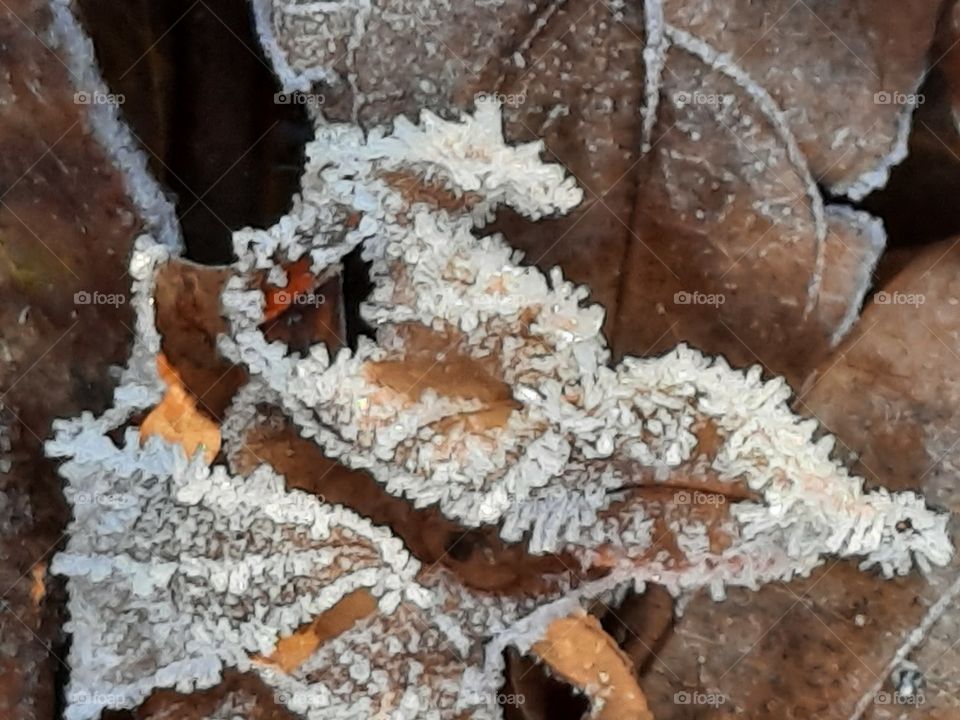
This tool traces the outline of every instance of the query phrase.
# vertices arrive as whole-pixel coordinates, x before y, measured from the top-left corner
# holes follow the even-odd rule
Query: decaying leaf
[[[821,419],[843,442],[843,450],[871,481],[888,487],[917,489],[956,517],[960,504],[955,478],[960,462],[957,408],[960,400],[956,379],[960,361],[960,329],[956,307],[960,306],[960,283],[956,280],[960,259],[956,240],[930,246],[873,295],[859,325],[842,348],[840,356],[811,376],[797,402],[798,408]],[[874,647],[879,649],[883,662],[876,682],[863,695],[861,712],[874,705],[873,696],[887,686],[880,686],[903,660],[912,658],[942,680],[931,678],[924,705],[931,713],[956,713],[960,707],[950,691],[952,684],[941,663],[960,620],[957,609],[960,596],[960,566],[956,562],[929,575],[929,585],[902,592],[884,591],[884,603],[902,608],[898,620],[908,627],[893,635],[888,627],[875,627]],[[877,708],[877,718],[885,717],[883,708]]]
[[[127,260],[135,240],[146,228],[158,242],[176,239],[174,208],[160,192],[129,132],[118,120],[118,107],[77,100],[108,93],[96,69],[92,48],[74,15],[76,4],[40,0],[10,0],[0,5],[0,32],[4,49],[0,85],[0,136],[2,143],[0,225],[0,396],[0,594],[0,717],[22,720],[46,720],[58,716],[62,703],[63,593],[42,573],[48,554],[60,545],[70,514],[54,464],[44,457],[43,445],[56,418],[86,410],[100,412],[110,403],[115,369],[126,361],[133,333]]]
[[[504,133],[512,141],[543,140],[548,160],[562,163],[585,191],[582,204],[561,216],[535,222],[503,207],[492,229],[502,231],[511,245],[525,252],[525,261],[546,270],[559,265],[570,280],[589,286],[592,300],[607,309],[604,328],[610,338],[619,312],[634,313],[636,308],[622,305],[626,279],[621,266],[631,244],[646,241],[636,235],[630,223],[640,178],[642,129],[640,124],[645,88],[643,6],[639,3],[613,3],[572,0],[561,3],[547,3],[511,62],[493,57],[488,72],[496,77],[495,94],[503,99]]]
[[[186,390],[195,398],[199,409],[218,421],[222,421],[224,411],[237,390],[246,380],[246,374],[242,366],[228,362],[221,357],[216,348],[216,336],[227,329],[220,312],[219,296],[230,273],[229,269],[205,267],[181,260],[171,260],[162,267],[157,275],[155,293],[157,330],[162,336],[162,351],[170,366],[175,369]]]
[[[867,215],[826,207],[782,112],[770,96],[754,88],[747,77],[715,55],[715,50],[684,31],[674,30],[668,34],[647,168],[634,216],[637,235],[644,241],[631,244],[624,270],[624,292],[612,344],[619,353],[660,353],[682,341],[724,356],[739,366],[759,362],[798,385],[810,370],[825,358],[855,320],[874,266],[885,243],[882,226]]]
[[[221,717],[235,718],[239,716],[247,720],[298,720],[298,716],[286,709],[278,699],[278,693],[252,672],[242,673],[227,670],[222,681],[210,688],[188,693],[171,690],[157,690],[132,714],[136,720],[208,720]],[[114,715],[108,712],[103,714],[103,720],[113,720]]]

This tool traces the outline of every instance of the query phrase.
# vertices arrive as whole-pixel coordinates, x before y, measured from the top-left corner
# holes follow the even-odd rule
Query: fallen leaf
[[[664,19],[726,54],[723,63],[739,68],[782,107],[784,118],[809,163],[812,173],[835,194],[848,194],[856,201],[886,181],[888,169],[906,155],[906,136],[918,87],[924,73],[942,2],[938,0],[917,0],[906,5],[898,0],[853,0],[848,2],[773,0],[759,4],[750,0],[662,0]]]
[[[811,375],[796,402],[797,410],[818,418],[840,441],[840,451],[871,484],[922,492],[931,504],[950,510],[956,519],[960,506],[956,475],[960,462],[960,385],[957,381],[960,367],[960,248],[956,239],[929,246],[873,294],[860,322],[836,355]],[[924,712],[933,717],[960,712],[960,704],[948,690],[954,683],[944,662],[960,625],[959,585],[960,559],[955,556],[949,567],[931,569],[923,587],[889,587],[872,578],[878,603],[898,611],[898,623],[907,627],[892,633],[889,625],[878,622],[865,631],[882,662],[896,664],[899,655],[915,661],[921,672],[944,677],[932,681],[925,694]],[[862,692],[865,704],[880,690],[876,683]],[[876,675],[884,681],[893,668],[881,665]],[[875,707],[875,718],[887,718],[884,707]]]
[[[841,211],[826,206],[781,110],[712,48],[686,33],[674,29],[663,57],[662,79],[652,131],[650,151],[633,221],[639,241],[631,243],[623,271],[625,282],[612,342],[617,356],[659,354],[683,341],[711,353],[722,354],[737,367],[759,363],[797,385],[826,357],[856,317],[872,269],[884,244],[882,226],[865,214]]]
[[[131,718],[138,720],[209,720],[216,717],[242,718],[246,720],[300,720],[299,716],[286,709],[282,703],[283,695],[268,685],[254,672],[242,673],[230,669],[224,671],[222,681],[210,688],[182,693],[172,689],[157,689],[135,710],[133,715],[121,715],[124,720]],[[102,716],[103,720],[116,720],[116,716],[106,710]],[[244,707],[243,715],[237,715],[237,707]]]
[[[546,270],[559,265],[567,277],[590,288],[592,300],[606,307],[605,331],[612,332],[623,294],[623,261],[630,243],[636,242],[631,223],[641,167],[641,117],[644,98],[645,70],[642,60],[645,34],[643,12],[639,3],[618,4],[585,0],[548,4],[541,15],[542,24],[533,28],[511,63],[495,57],[490,64],[501,68],[495,90],[504,100],[504,131],[511,141],[543,140],[545,160],[561,162],[577,179],[585,194],[583,203],[565,216],[534,221],[503,208],[491,230],[502,231],[511,244],[525,253],[525,261]]]
[[[185,260],[173,259],[162,266],[158,272],[154,297],[157,328],[162,337],[161,350],[189,392],[213,418],[219,421],[237,390],[246,382],[247,375],[245,369],[226,360],[217,352],[216,339],[218,334],[228,330],[221,315],[220,295],[227,280],[233,273],[227,268],[201,266]]]

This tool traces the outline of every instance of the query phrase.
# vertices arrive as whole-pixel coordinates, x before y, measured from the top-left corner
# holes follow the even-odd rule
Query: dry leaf
[[[960,248],[955,240],[929,246],[874,295],[859,324],[835,357],[810,377],[796,404],[799,410],[819,418],[841,440],[843,451],[870,482],[895,489],[917,489],[932,503],[958,514],[960,505],[956,476],[960,461],[960,319]],[[876,587],[877,600],[892,608],[901,608],[897,619],[910,630],[919,626],[926,612],[936,619],[911,639],[907,632],[891,633],[889,626],[878,624],[871,634],[874,646],[886,662],[893,662],[895,650],[904,642],[921,671],[943,676],[928,688],[924,710],[932,714],[960,712],[960,701],[948,690],[956,685],[943,659],[951,650],[960,622],[957,598],[960,594],[960,561],[955,557],[950,566],[928,572],[928,585],[917,588]],[[931,610],[936,602],[948,602],[941,610]],[[884,679],[889,672],[889,667],[878,674]]]
[[[696,39],[682,33],[673,33],[664,60],[663,77],[643,187],[638,193],[634,223],[641,242],[632,242],[625,265],[626,282],[612,344],[618,353],[658,354],[684,340],[710,353],[722,354],[737,366],[759,363],[797,384],[825,357],[855,319],[870,272],[884,244],[882,227],[864,214],[827,210],[800,150],[773,101],[752,91],[751,85]],[[836,268],[852,268],[855,272],[840,274]]]
[[[574,175],[585,194],[583,203],[567,215],[533,222],[510,210],[501,210],[492,229],[504,232],[510,244],[526,252],[525,261],[546,270],[559,265],[570,280],[590,286],[592,300],[607,308],[605,328],[609,336],[620,308],[624,279],[621,266],[629,245],[636,241],[630,226],[638,184],[641,155],[641,116],[644,94],[645,73],[642,59],[645,31],[641,5],[574,0],[549,6],[542,14],[543,26],[532,32],[517,52],[523,61],[490,60],[504,76],[495,87],[504,99],[504,130],[511,141],[542,140],[546,147],[544,159],[561,162]]]
[[[3,194],[0,210],[0,324],[3,336],[0,357],[0,534],[0,717],[21,720],[47,720],[59,714],[64,682],[64,592],[48,592],[37,561],[61,546],[70,513],[53,465],[43,455],[53,419],[108,405],[116,379],[112,371],[128,356],[134,325],[126,261],[138,236],[176,215],[157,192],[156,212],[148,219],[137,215],[136,203],[125,190],[135,185],[146,197],[154,186],[142,170],[135,179],[115,164],[117,147],[106,148],[100,139],[125,137],[116,126],[105,127],[102,118],[115,115],[78,100],[77,91],[99,91],[90,43],[72,19],[76,4],[56,4],[43,0],[11,0],[0,5],[0,24],[3,28],[1,135],[4,147],[0,178]]]
[[[857,200],[886,180],[886,168],[903,158],[914,96],[925,68],[941,4],[940,0],[915,0],[907,5],[899,0],[853,0],[848,2],[771,0],[760,4],[749,0],[662,0],[665,21],[687,31],[727,55],[725,62],[741,70],[778,103],[815,176],[836,194],[848,194]]]
[[[222,420],[223,414],[235,393],[246,381],[246,372],[243,367],[231,363],[222,358],[216,348],[217,335],[228,330],[221,315],[220,294],[226,281],[233,273],[230,269],[200,266],[184,260],[175,259],[166,263],[158,272],[155,293],[156,324],[162,337],[161,349],[191,395],[200,399],[205,410],[218,420]]]
[[[268,685],[254,672],[240,673],[235,670],[226,670],[221,681],[216,685],[207,689],[183,693],[170,689],[158,689],[137,708],[133,717],[137,720],[208,720],[219,717],[242,718],[246,720],[302,720],[300,716],[289,711],[282,705],[282,695]],[[105,711],[102,720],[114,720],[114,714]],[[238,715],[238,707],[243,709],[242,715]],[[130,716],[122,715],[125,720]]]

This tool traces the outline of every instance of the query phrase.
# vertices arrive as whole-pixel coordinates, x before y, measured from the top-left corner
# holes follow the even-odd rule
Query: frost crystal
[[[888,575],[949,560],[946,516],[929,511],[917,494],[870,491],[831,458],[832,438],[814,439],[816,424],[791,414],[784,380],[764,380],[758,367],[743,373],[683,345],[660,358],[629,358],[614,367],[600,331],[604,312],[556,269],[545,277],[498,237],[474,235],[503,203],[534,219],[571,210],[582,194],[559,167],[541,162],[539,143],[509,148],[501,136],[499,107],[480,101],[475,115],[453,123],[424,112],[418,127],[400,118],[391,130],[319,123],[295,209],[270,230],[235,233],[236,267],[221,297],[230,332],[220,337],[220,350],[252,373],[222,428],[227,458],[239,450],[258,403],[275,403],[328,457],[369,473],[390,493],[420,507],[432,505],[465,528],[495,524],[506,541],[526,541],[530,553],[566,552],[601,579],[577,584],[556,578],[539,597],[515,598],[475,593],[447,571],[426,572],[388,528],[374,526],[351,510],[285,487],[282,477],[266,464],[244,477],[151,437],[142,447],[135,428],[127,428],[119,447],[107,435],[159,401],[162,386],[153,362],[160,345],[151,302],[155,272],[169,257],[163,246],[142,237],[131,263],[139,327],[137,342],[111,411],[58,423],[49,453],[67,459],[61,469],[75,514],[69,543],[53,567],[69,578],[73,672],[67,720],[94,718],[102,707],[136,707],[155,687],[189,689],[212,686],[226,667],[257,670],[289,708],[308,717],[496,718],[504,647],[530,648],[550,621],[579,608],[582,601],[652,579],[678,592],[707,586],[718,596],[728,584],[750,585],[809,572],[825,555],[858,556]],[[309,256],[314,275],[326,273],[357,245],[372,264],[373,291],[362,312],[377,334],[332,356],[318,343],[303,357],[264,337],[264,281],[283,283],[289,262]],[[321,646],[304,664],[288,675],[250,659],[359,588],[372,593],[378,612]],[[666,532],[674,541],[668,550],[657,541]],[[708,495],[722,505],[697,506]]]

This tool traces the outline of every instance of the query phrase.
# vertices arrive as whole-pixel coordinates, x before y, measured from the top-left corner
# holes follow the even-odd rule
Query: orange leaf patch
[[[310,257],[305,257],[284,266],[284,270],[287,274],[287,284],[283,287],[268,286],[264,291],[265,299],[264,322],[268,322],[276,318],[289,308],[298,294],[306,293],[312,289],[317,280],[315,276],[310,272]]]
[[[167,390],[162,401],[149,414],[140,426],[140,438],[142,443],[149,436],[157,435],[172,443],[182,445],[188,457],[193,457],[198,449],[202,447],[205,461],[211,464],[219,452],[221,444],[221,437],[219,428],[215,422],[201,413],[197,408],[197,402],[187,390],[177,371],[171,366],[164,354],[160,353],[157,358],[158,370],[161,379],[167,384]]]
[[[559,677],[580,688],[590,697],[594,710],[591,717],[600,720],[653,720],[644,695],[636,681],[631,661],[603,629],[596,618],[588,614],[570,616],[553,621],[548,627],[543,639],[534,644],[532,649]]]
[[[39,606],[43,600],[46,594],[46,585],[45,585],[47,566],[46,562],[41,561],[31,568],[31,576],[32,582],[30,592],[31,599],[35,605]]]
[[[286,673],[294,671],[301,665],[326,641],[348,630],[358,621],[372,614],[377,608],[377,601],[366,589],[359,589],[345,596],[333,606],[319,615],[310,622],[300,627],[292,634],[279,640],[273,652],[267,657],[257,655],[252,658],[254,662],[276,667]]]

